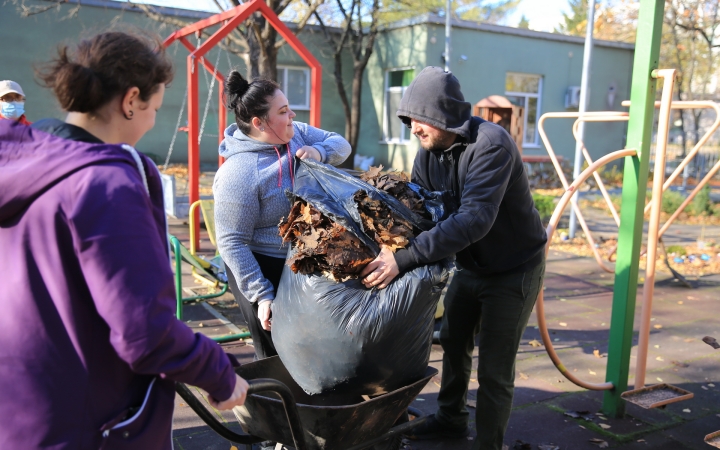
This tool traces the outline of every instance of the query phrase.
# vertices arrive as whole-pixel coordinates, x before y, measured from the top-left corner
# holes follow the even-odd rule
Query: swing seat
[[[621,398],[629,402],[637,405],[645,409],[658,408],[663,408],[667,405],[673,403],[688,400],[694,397],[693,393],[675,386],[664,383],[652,386],[648,386],[638,389],[627,391],[621,394]]]

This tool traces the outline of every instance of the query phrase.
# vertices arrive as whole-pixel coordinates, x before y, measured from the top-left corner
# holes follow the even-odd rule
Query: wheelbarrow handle
[[[295,401],[291,391],[285,384],[276,380],[260,378],[248,381],[248,387],[247,396],[257,393],[270,391],[275,392],[280,396],[288,421],[296,450],[307,450],[302,425]],[[265,439],[250,435],[236,433],[229,429],[217,420],[214,414],[209,411],[205,406],[189,389],[184,383],[177,382],[176,391],[202,420],[214,431],[222,437],[232,442],[246,445],[261,442]]]
[[[234,443],[249,445],[261,442],[265,439],[254,436],[245,434],[239,434],[234,432],[218,421],[214,414],[209,411],[203,404],[190,390],[184,383],[177,382],[175,386],[175,390],[199,417],[214,431],[222,437]]]
[[[248,381],[249,386],[247,395],[250,395],[255,393],[271,391],[277,393],[280,397],[282,401],[296,450],[307,450],[302,424],[295,400],[293,395],[289,388],[283,383],[274,379],[264,378],[259,378]]]

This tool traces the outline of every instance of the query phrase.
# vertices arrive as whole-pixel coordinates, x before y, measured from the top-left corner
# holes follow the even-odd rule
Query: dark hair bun
[[[267,119],[270,106],[269,101],[275,93],[281,87],[274,81],[262,78],[256,78],[249,82],[234,68],[228,75],[225,81],[225,89],[224,93],[226,106],[235,113],[237,125],[242,132],[248,134],[251,129],[251,122],[254,116],[263,119]]]
[[[60,50],[55,72],[54,76],[56,85],[64,86],[64,89],[57,89],[56,94],[62,110],[84,113],[92,112],[98,109],[106,100],[102,83],[98,76],[89,68],[70,60],[67,53],[68,49],[65,47]]]
[[[225,82],[225,92],[227,93],[229,101],[228,104],[228,108],[234,109],[241,100],[250,87],[250,83],[241,75],[239,71],[233,69],[228,75]]]

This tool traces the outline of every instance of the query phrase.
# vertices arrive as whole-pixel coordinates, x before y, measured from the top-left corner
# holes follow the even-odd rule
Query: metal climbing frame
[[[618,112],[586,112],[580,118],[580,113],[570,112],[562,113],[547,113],[542,115],[538,122],[538,131],[549,155],[564,189],[569,189],[569,184],[563,172],[558,159],[551,145],[544,128],[544,121],[550,118],[576,118],[575,126],[581,121],[606,121],[628,120],[630,116],[626,113]],[[576,202],[572,201],[572,207],[597,262],[603,270],[609,273],[614,272],[614,269],[606,264],[595,245],[592,235]],[[619,226],[619,218],[605,187],[600,177],[597,173],[593,173],[595,179]],[[583,143],[582,148],[583,154],[588,164],[594,163]]]
[[[661,0],[641,0],[639,12],[632,79],[631,102],[626,147],[638,149],[638,155],[625,159],[619,233],[609,342],[606,381],[613,383],[614,388],[605,392],[602,411],[614,418],[624,415],[625,404],[620,394],[627,389],[630,355],[633,339],[633,324],[638,280],[640,247],[641,243],[653,121],[657,72],[665,2]]]
[[[567,186],[567,179],[563,183],[567,190],[556,209],[548,229],[550,238],[564,209],[571,200],[579,185],[601,166],[621,157],[625,158],[618,244],[607,366],[605,383],[599,384],[586,383],[574,377],[563,365],[555,353],[544,322],[544,306],[542,295],[538,300],[538,317],[543,339],[554,364],[568,379],[581,386],[591,389],[604,390],[603,413],[613,417],[623,416],[625,405],[620,395],[627,390],[630,353],[633,340],[633,327],[645,202],[657,78],[663,76],[666,80],[663,91],[663,97],[666,113],[661,113],[662,120],[668,121],[674,72],[657,72],[665,2],[661,0],[641,0],[639,12],[632,80],[631,100],[626,149],[606,155],[590,165],[572,185]],[[590,113],[582,117],[601,117],[602,113]],[[654,195],[659,203],[662,193],[661,189]],[[664,123],[665,141],[667,137],[667,123]],[[606,115],[622,116],[613,112]],[[586,227],[581,219],[581,226]]]
[[[647,320],[646,326],[640,330],[640,350],[638,354],[638,378],[644,382],[645,362],[647,355],[647,344],[650,332],[650,315],[654,283],[655,259],[650,262],[650,258],[655,258],[657,250],[660,207],[662,199],[663,176],[655,177],[651,205],[653,207],[650,224],[649,242],[655,242],[654,246],[648,244],[648,265],[643,298],[643,321]],[[628,156],[637,156],[637,152],[633,149],[620,150],[609,154],[595,162],[591,160],[583,144],[583,152],[590,165],[566,190],[554,212],[547,229],[548,241],[545,251],[549,252],[551,241],[565,208],[579,188],[591,175],[595,176],[611,209],[612,205],[596,170],[614,160]],[[675,70],[656,71],[655,76],[664,78],[663,91],[663,99],[661,103],[661,115],[659,123],[655,167],[656,173],[664,173],[666,151],[670,117],[670,106],[675,78]],[[541,293],[538,299],[537,315],[539,329],[547,351],[554,364],[566,378],[579,386],[593,390],[613,390],[613,383],[588,383],[572,375],[562,363],[552,344],[545,319],[544,297]],[[603,121],[626,119],[627,115],[611,113],[596,113],[586,120]],[[547,117],[576,117],[575,113],[550,113]],[[578,213],[578,221],[585,227],[583,218],[576,205],[572,205]],[[554,163],[558,162],[550,147],[549,152]],[[563,184],[567,185],[564,175],[560,172]],[[589,243],[593,243],[592,238],[587,231]],[[598,253],[595,257],[600,260]]]
[[[219,101],[222,106],[224,77],[205,59],[205,55],[233,30],[239,26],[252,14],[258,12],[268,21],[309,66],[311,70],[310,125],[320,127],[321,81],[321,65],[317,60],[292,32],[267,5],[263,0],[251,0],[231,9],[199,21],[174,32],[162,44],[167,48],[177,40],[191,52],[187,59],[188,99],[188,168],[189,204],[199,201],[199,94],[198,62],[220,82]],[[221,27],[196,48],[187,40],[188,36],[217,25]],[[222,137],[226,123],[226,111],[221,106],[219,117],[219,141]],[[195,243],[195,247],[199,249],[199,215],[195,210]]]
[[[637,153],[636,149],[624,149],[606,155],[593,163],[579,175],[579,177],[567,188],[565,193],[561,198],[549,222],[547,229],[548,240],[546,245],[545,252],[547,256],[554,233],[567,205],[578,188],[583,183],[600,168],[608,163],[624,157],[636,157]],[[564,365],[555,351],[548,330],[545,318],[544,305],[544,293],[541,289],[536,304],[536,312],[538,320],[538,325],[545,348],[548,354],[556,367],[568,380],[581,387],[591,390],[613,390],[614,384],[610,381],[603,383],[589,383],[581,380],[573,375]],[[580,214],[577,218],[581,219]]]

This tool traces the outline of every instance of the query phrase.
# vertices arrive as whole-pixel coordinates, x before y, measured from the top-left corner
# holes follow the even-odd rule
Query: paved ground
[[[603,393],[586,391],[565,380],[552,364],[543,347],[535,347],[529,342],[540,339],[534,314],[522,340],[517,364],[515,401],[505,441],[509,448],[538,449],[541,444],[553,444],[561,449],[597,449],[606,442],[609,448],[632,449],[711,449],[703,440],[706,434],[720,430],[720,350],[714,350],[700,340],[707,335],[720,338],[720,275],[704,277],[696,290],[681,287],[664,273],[660,273],[655,294],[647,383],[667,382],[695,393],[694,399],[668,406],[665,410],[645,410],[629,404],[624,418],[614,419],[599,415]],[[578,376],[588,381],[604,381],[612,292],[612,275],[602,272],[592,259],[552,252],[548,264],[545,294],[547,316],[555,346],[565,365]],[[174,423],[174,440],[176,449],[230,449],[232,444],[210,431],[182,401],[177,399]],[[223,334],[229,332],[222,323],[198,305],[186,307],[186,320],[199,331]],[[471,449],[472,435],[469,439],[440,441],[410,442],[404,448],[414,450]],[[431,381],[412,404],[429,414],[435,410],[440,381],[439,375]],[[699,227],[686,226],[670,230],[677,241],[697,239]],[[224,346],[246,362],[252,359],[252,346],[241,342]],[[434,345],[430,364],[441,370],[442,349]],[[223,312],[242,328],[238,315],[221,302],[215,308]],[[569,411],[587,411],[588,420],[571,418],[563,414]],[[231,414],[222,414],[233,429],[240,430]],[[185,228],[175,224],[170,231],[186,237]],[[631,357],[631,374],[634,370],[635,353]],[[478,385],[473,380],[471,400]],[[185,285],[193,285],[187,276]],[[641,310],[638,303],[636,318]]]

